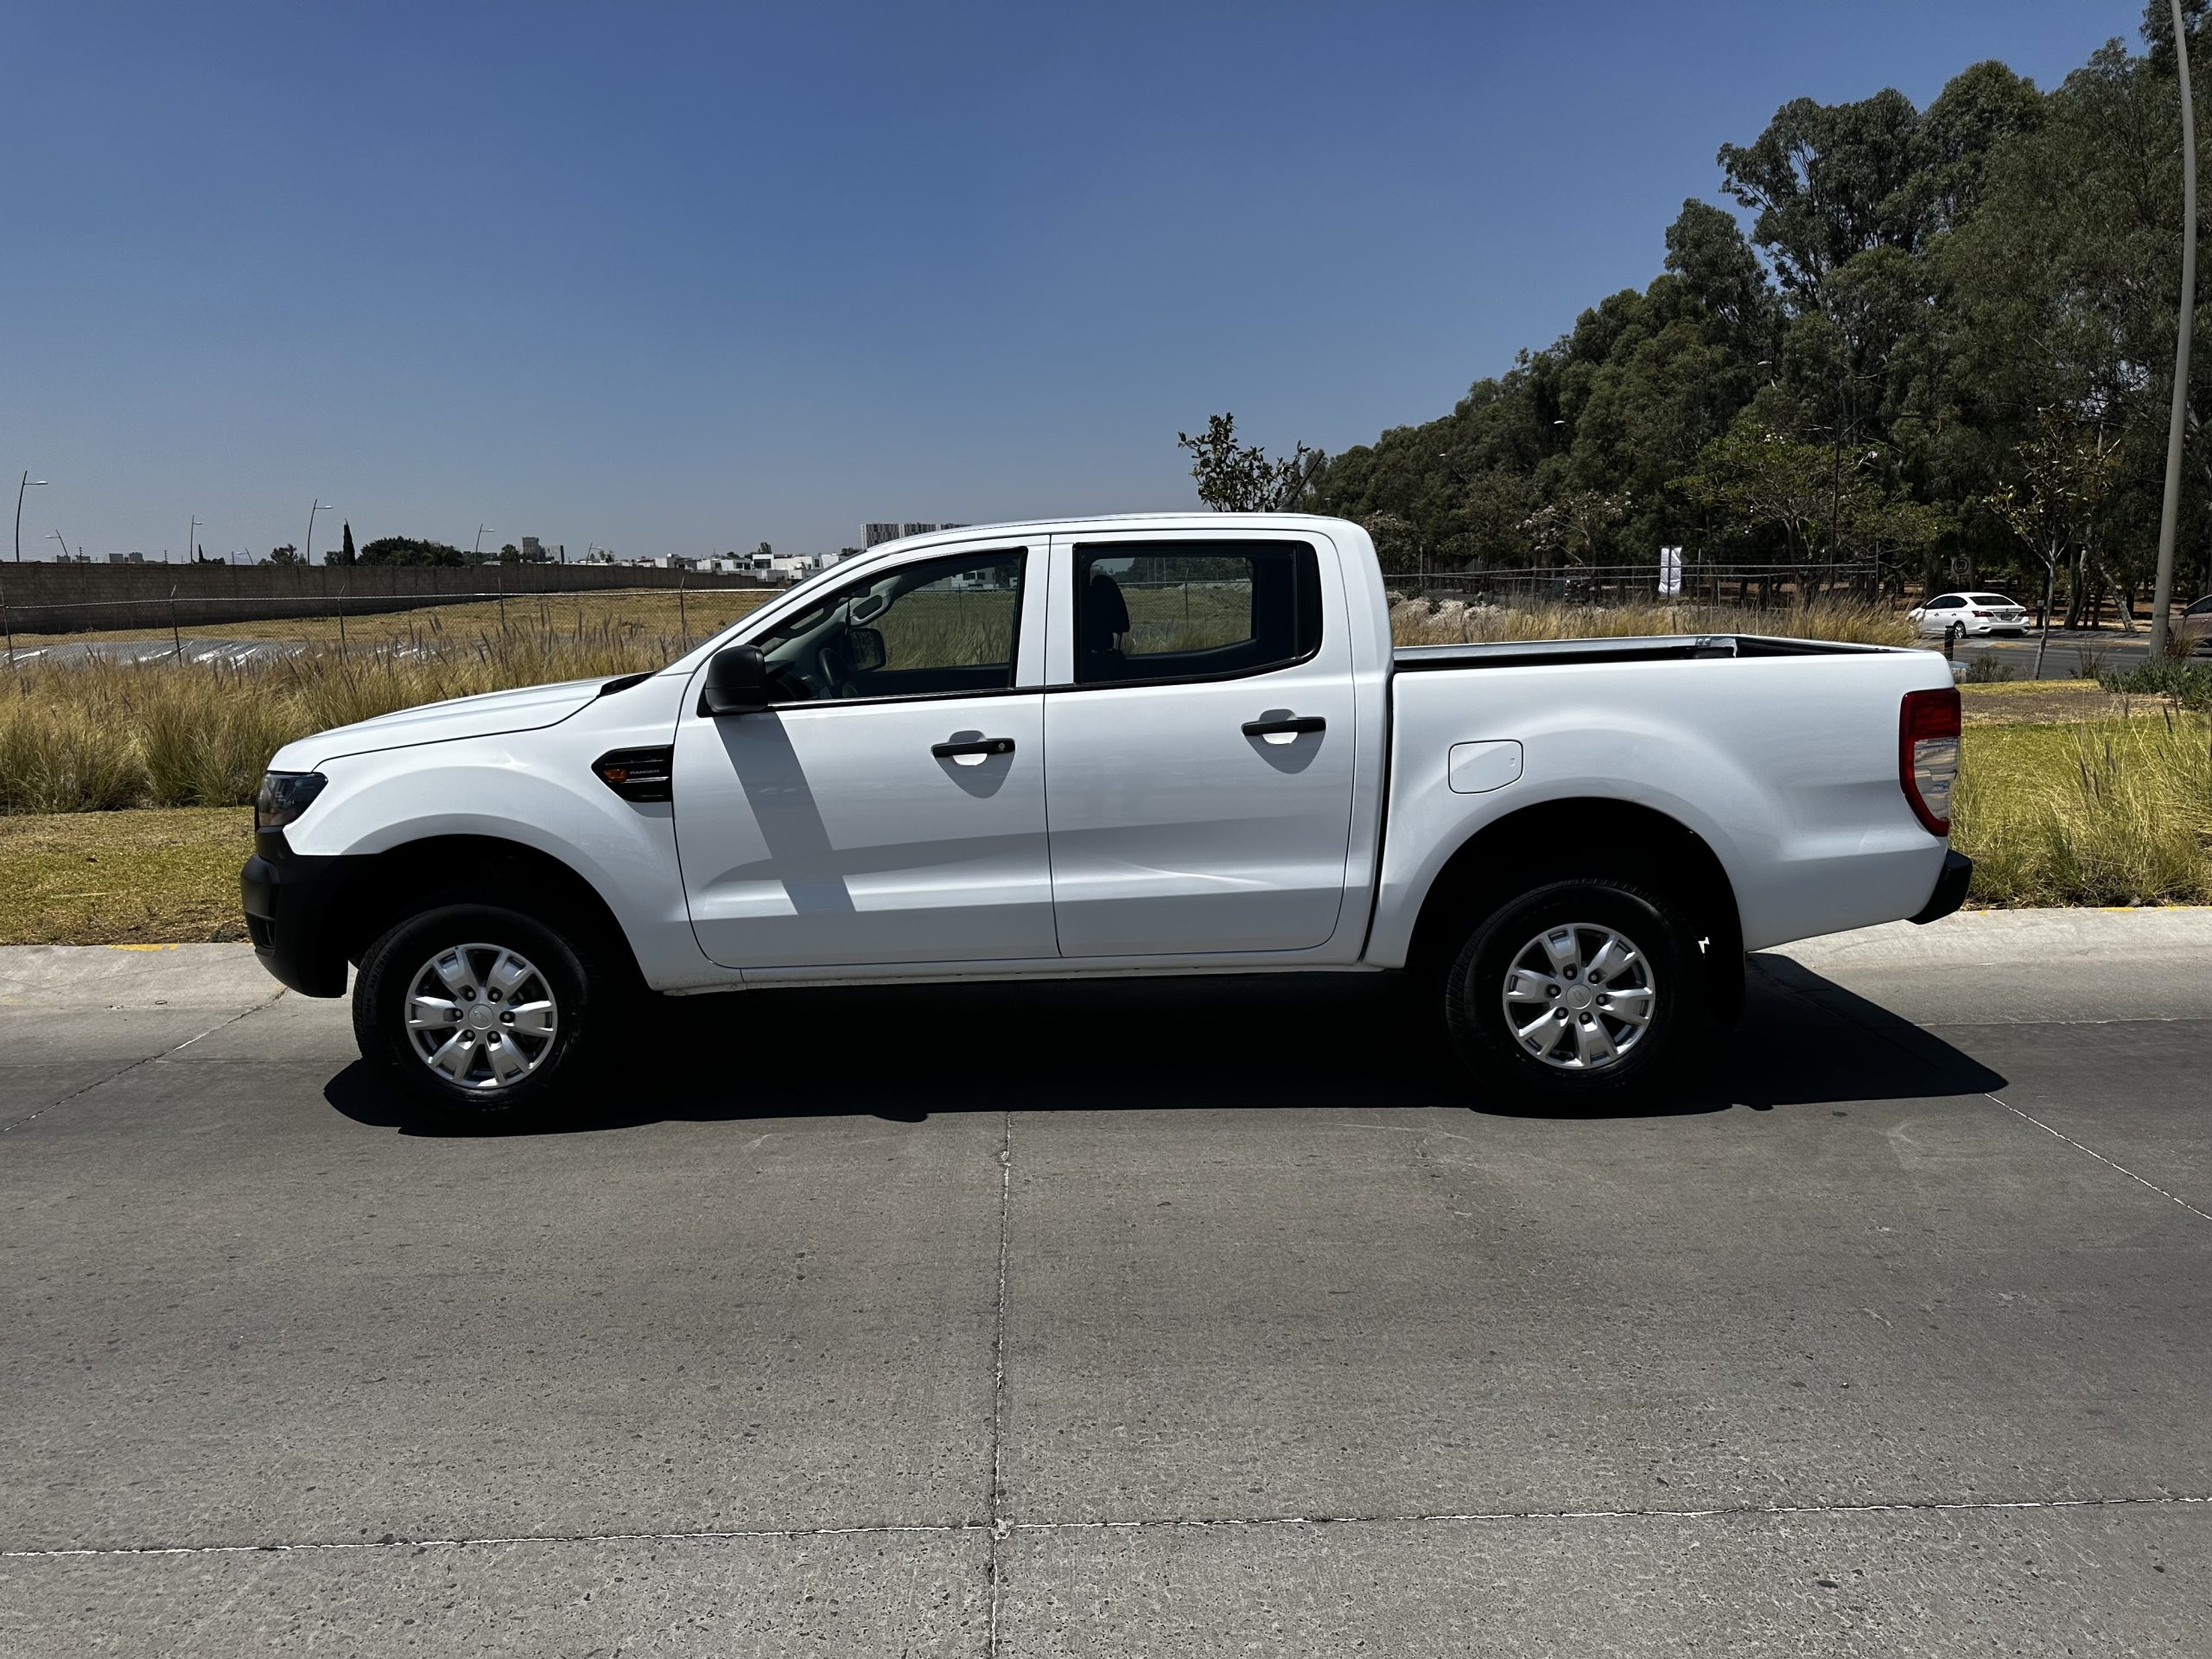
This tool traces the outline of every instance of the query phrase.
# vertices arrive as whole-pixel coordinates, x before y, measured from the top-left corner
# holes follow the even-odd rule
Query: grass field
[[[2212,902],[2212,723],[2201,715],[2158,713],[2130,718],[1974,724],[1967,737],[1965,770],[1956,805],[1955,843],[1978,861],[1973,905],[2123,905]],[[239,938],[237,872],[251,849],[251,812],[228,807],[0,815],[0,944],[211,941]],[[2036,688],[2000,688],[2017,696]]]
[[[244,938],[238,890],[239,868],[251,851],[251,812],[237,807],[0,817],[0,944],[97,944],[223,941]]]

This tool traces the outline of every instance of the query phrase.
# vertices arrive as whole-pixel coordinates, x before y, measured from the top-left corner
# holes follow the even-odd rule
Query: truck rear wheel
[[[352,1014],[360,1054],[437,1116],[467,1119],[528,1116],[548,1104],[576,1070],[592,1028],[597,987],[588,954],[543,924],[512,910],[477,904],[454,904],[419,912],[389,928],[365,950],[354,988]]]
[[[1639,882],[1600,876],[1574,876],[1545,881],[1475,921],[1446,973],[1442,988],[1446,1025],[1459,1057],[1484,1088],[1564,1108],[1629,1102],[1669,1081],[1701,1054],[1701,1036],[1709,1027],[1708,979],[1694,925],[1670,898]]]

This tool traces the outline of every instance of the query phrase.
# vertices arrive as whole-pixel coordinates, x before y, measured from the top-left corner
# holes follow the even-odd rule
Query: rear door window
[[[1078,544],[1075,556],[1076,681],[1083,685],[1229,677],[1261,673],[1306,660],[1320,647],[1322,624],[1318,555],[1307,543],[1219,542]]]

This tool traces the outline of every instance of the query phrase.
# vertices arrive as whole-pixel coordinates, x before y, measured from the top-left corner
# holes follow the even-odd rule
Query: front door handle
[[[1251,721],[1243,723],[1242,731],[1248,737],[1303,734],[1323,732],[1325,728],[1325,717],[1315,715]]]
[[[940,742],[932,746],[931,753],[937,759],[981,758],[995,755],[1009,754],[1016,751],[1014,740],[1006,737]]]

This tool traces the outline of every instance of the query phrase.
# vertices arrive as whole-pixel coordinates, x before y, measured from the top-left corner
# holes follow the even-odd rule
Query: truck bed
[[[1947,664],[1931,652],[1738,634],[1682,635],[1408,647],[1393,651],[1386,823],[1375,938],[1378,960],[1395,962],[1406,906],[1429,889],[1439,861],[1490,823],[1531,807],[1556,805],[1595,822],[1624,805],[1657,815],[1701,840],[1728,875],[1749,949],[1911,915],[1926,903],[1943,868],[1946,846],[1916,820],[1900,785],[1899,714],[1906,693],[1950,685]],[[1491,766],[1453,781],[1452,756],[1487,751]]]

